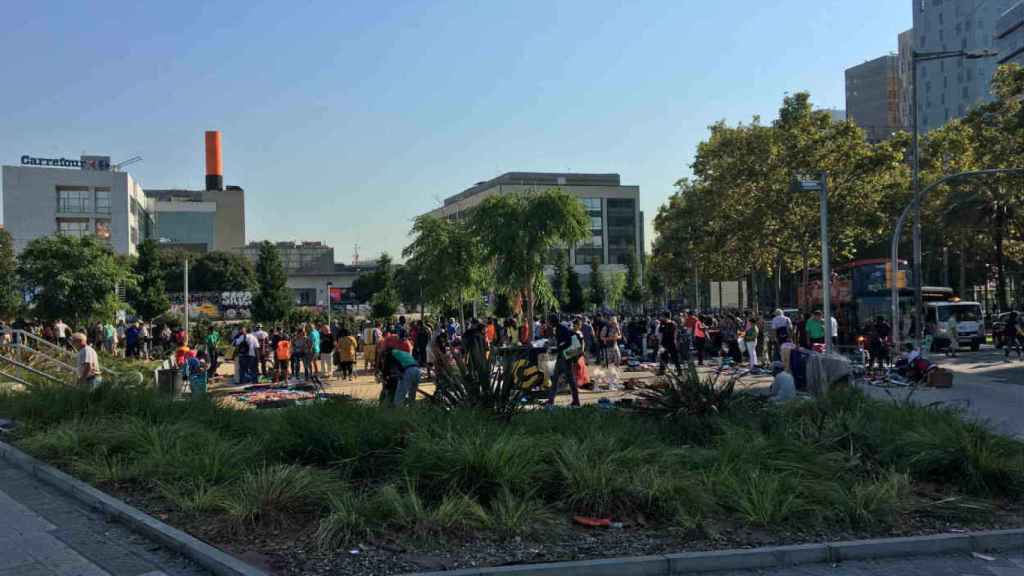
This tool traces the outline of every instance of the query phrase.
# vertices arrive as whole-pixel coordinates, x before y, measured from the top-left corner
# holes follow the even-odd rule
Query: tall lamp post
[[[924,313],[921,270],[922,262],[921,235],[921,215],[919,177],[919,141],[917,63],[951,58],[978,59],[996,56],[997,53],[989,50],[977,51],[966,51],[962,50],[952,51],[920,52],[913,49],[911,58],[912,86],[912,101],[911,105],[912,125],[912,185],[913,197],[912,210],[914,218],[913,227],[913,282],[915,294],[915,309],[916,327],[914,336],[917,346],[923,340],[924,326]]]
[[[823,320],[825,331],[825,353],[832,353],[832,340],[836,335],[832,333],[831,312],[831,275],[830,266],[828,222],[828,207],[827,172],[822,172],[818,180],[799,178],[795,181],[795,187],[804,192],[818,192],[820,196],[820,213],[822,290]]]

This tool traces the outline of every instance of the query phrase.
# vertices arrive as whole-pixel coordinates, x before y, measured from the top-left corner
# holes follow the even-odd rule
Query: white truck
[[[986,333],[981,303],[961,301],[959,302],[926,302],[926,326],[932,330],[932,334],[938,339],[946,339],[950,337],[948,330],[948,320],[952,315],[956,315],[957,325],[957,337],[959,346],[969,346],[972,351],[978,351],[985,341]]]

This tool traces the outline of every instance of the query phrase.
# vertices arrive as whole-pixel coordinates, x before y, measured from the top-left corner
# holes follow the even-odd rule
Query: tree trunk
[[[774,300],[775,308],[782,308],[781,302],[782,280],[782,268],[783,264],[781,254],[777,260],[775,283],[775,295]]]
[[[1006,289],[1005,263],[1004,246],[1004,237],[1006,222],[1005,212],[1001,207],[997,210],[996,217],[996,224],[993,237],[995,246],[996,268],[997,277],[996,294],[997,304],[1001,312],[1008,310],[1008,305]]]
[[[966,242],[961,239],[959,281],[959,294],[962,299],[966,298]]]

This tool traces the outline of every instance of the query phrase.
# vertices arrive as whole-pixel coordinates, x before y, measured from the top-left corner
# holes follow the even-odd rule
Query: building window
[[[58,232],[63,235],[81,237],[86,236],[92,233],[89,226],[89,219],[57,219]]]
[[[969,99],[969,86],[965,85],[963,86],[962,87],[961,93],[962,95],[962,99]]]
[[[95,222],[95,235],[102,240],[109,242],[111,237],[111,225],[110,220],[104,219],[97,219]]]
[[[586,211],[591,212],[596,212],[600,213],[601,209],[601,198],[581,198],[580,201]]]
[[[67,213],[87,213],[91,212],[91,208],[90,193],[88,187],[61,187],[57,187],[58,203],[58,212]]]
[[[110,214],[111,212],[111,194],[109,188],[97,188],[95,194],[95,213]]]
[[[607,199],[608,252],[609,264],[627,265],[634,257],[636,248],[637,222],[636,204],[634,199]]]

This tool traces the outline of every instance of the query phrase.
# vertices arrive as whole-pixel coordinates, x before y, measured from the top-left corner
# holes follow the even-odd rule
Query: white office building
[[[94,235],[108,242],[115,252],[122,254],[135,254],[137,245],[149,236],[151,221],[144,192],[129,173],[113,170],[108,157],[84,156],[77,160],[62,158],[36,158],[22,155],[20,165],[5,165],[2,169],[2,210],[0,221],[13,237],[15,251],[20,253],[31,240],[59,233],[79,236]]]

